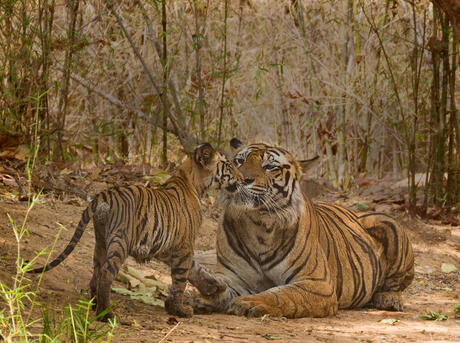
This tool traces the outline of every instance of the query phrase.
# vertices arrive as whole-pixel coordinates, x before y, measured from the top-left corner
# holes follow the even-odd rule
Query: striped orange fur
[[[249,316],[269,315],[291,317],[323,317],[335,314],[339,309],[360,307],[369,303],[378,308],[390,310],[402,310],[401,292],[412,282],[414,275],[414,260],[411,243],[400,224],[386,214],[372,213],[359,216],[354,212],[340,206],[326,203],[314,203],[301,190],[299,182],[302,173],[301,164],[287,151],[278,147],[260,143],[243,146],[235,139],[231,141],[237,149],[233,160],[243,176],[241,189],[227,198],[224,218],[217,235],[217,278],[228,286],[225,290],[206,297],[194,298],[194,308],[200,312],[225,312]]]
[[[183,304],[183,295],[188,277],[205,294],[215,292],[219,289],[219,284],[204,271],[199,264],[193,261],[194,238],[202,221],[200,206],[200,198],[208,188],[213,187],[228,192],[236,192],[236,178],[239,174],[232,164],[211,147],[209,142],[198,146],[172,177],[164,185],[156,187],[130,186],[116,187],[99,193],[85,210],[71,240],[62,253],[47,265],[30,271],[32,274],[47,271],[57,266],[72,252],[79,241],[89,221],[93,219],[96,241],[94,253],[94,271],[90,284],[91,294],[95,299],[97,314],[103,312],[110,304],[110,291],[112,282],[128,255],[132,256],[139,262],[145,262],[153,258],[163,261],[171,266],[172,286],[165,307],[168,312],[179,316],[190,317],[193,313],[193,308]]]

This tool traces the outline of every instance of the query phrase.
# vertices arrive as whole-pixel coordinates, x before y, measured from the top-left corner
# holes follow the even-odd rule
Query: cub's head
[[[306,167],[310,165],[312,160],[302,161],[296,160],[289,152],[282,148],[261,143],[246,145],[234,137],[229,143],[234,150],[234,155],[233,162],[242,174],[242,181],[236,195],[232,197],[232,204],[238,207],[259,210],[261,214],[265,213],[276,216],[287,221],[291,220],[303,205],[303,197],[299,184],[302,174],[302,167]]]
[[[221,154],[208,143],[202,143],[196,147],[192,153],[188,153],[190,161],[193,161],[193,165],[190,171],[190,173],[195,184],[200,185],[200,189],[203,191],[210,188],[220,190],[228,194],[236,193],[242,177],[241,174],[235,166],[222,154]]]

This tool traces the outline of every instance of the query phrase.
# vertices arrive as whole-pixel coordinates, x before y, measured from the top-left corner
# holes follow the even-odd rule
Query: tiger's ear
[[[309,159],[303,160],[299,160],[298,162],[300,166],[303,173],[305,173],[310,170],[318,166],[320,161],[319,156],[317,155],[314,157]]]
[[[244,145],[243,144],[238,138],[232,138],[230,141],[230,146],[235,150]]]
[[[206,168],[213,162],[216,152],[209,143],[206,142],[197,146],[195,149],[193,156],[194,161],[199,165],[204,168]]]

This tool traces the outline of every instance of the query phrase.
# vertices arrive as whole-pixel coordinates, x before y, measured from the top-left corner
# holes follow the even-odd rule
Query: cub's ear
[[[318,166],[320,161],[319,157],[317,154],[315,157],[305,160],[299,160],[298,162],[301,168],[303,173],[305,173],[310,170]]]
[[[194,151],[193,160],[199,165],[204,168],[208,167],[212,162],[216,153],[216,152],[209,143],[206,142],[197,146]]]
[[[187,156],[191,158],[193,158],[194,151],[188,150],[190,149],[182,148],[179,150]]]
[[[234,149],[236,150],[237,149],[242,146],[243,146],[243,143],[237,138],[232,138],[230,141],[230,146]]]

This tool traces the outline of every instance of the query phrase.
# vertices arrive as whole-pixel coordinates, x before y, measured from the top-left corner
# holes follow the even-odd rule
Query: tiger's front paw
[[[239,297],[234,299],[230,306],[229,313],[241,316],[247,316],[248,318],[257,317],[261,317],[265,315],[269,315],[278,317],[283,315],[280,310],[272,307],[267,304],[255,296],[248,296],[244,297]]]
[[[192,306],[187,305],[183,304],[183,302],[176,301],[175,297],[169,296],[165,301],[165,309],[168,314],[175,315],[179,317],[183,317],[188,318],[192,317],[194,313]]]

